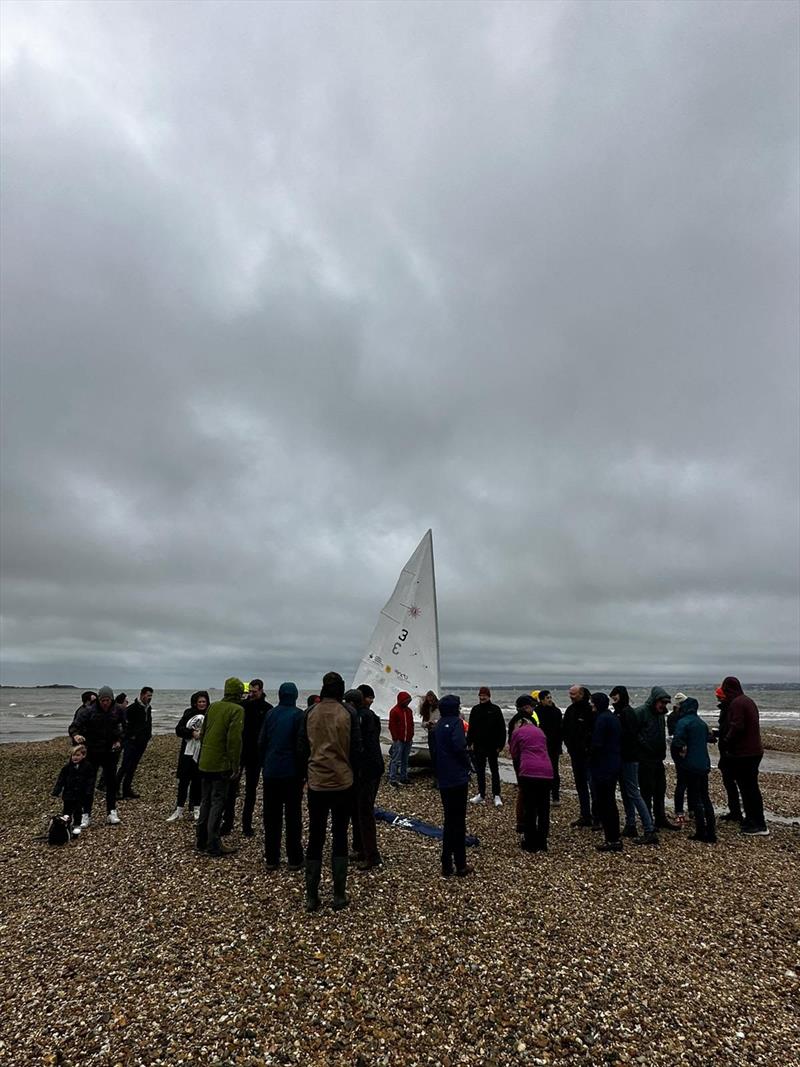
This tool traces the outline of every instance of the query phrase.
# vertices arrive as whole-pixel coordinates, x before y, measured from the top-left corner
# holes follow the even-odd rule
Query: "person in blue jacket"
[[[714,810],[709,795],[709,775],[711,765],[707,747],[712,735],[708,727],[698,714],[698,701],[688,696],[681,705],[681,716],[676,725],[672,744],[682,758],[682,764],[687,786],[688,805],[695,815],[695,833],[690,836],[692,840],[713,844],[717,842]]]
[[[623,848],[620,832],[620,819],[615,794],[622,763],[621,758],[622,733],[619,718],[609,709],[609,696],[604,693],[598,692],[591,695],[591,703],[595,713],[589,759],[590,773],[595,784],[598,812],[604,831],[605,841],[597,850],[607,852],[620,852]]]
[[[442,876],[446,878],[455,874],[461,877],[471,874],[473,870],[466,862],[466,816],[470,771],[470,761],[463,721],[460,716],[460,697],[448,694],[439,701],[440,718],[435,728],[435,745],[437,756],[437,774],[443,810]]]
[[[304,863],[302,843],[302,813],[303,773],[298,763],[297,752],[298,736],[305,714],[297,706],[298,688],[293,682],[284,682],[279,688],[279,704],[269,709],[264,716],[258,740],[258,747],[263,773],[263,808],[265,860],[267,870],[277,870],[280,863],[282,830],[285,817],[287,862],[290,870],[300,870]]]

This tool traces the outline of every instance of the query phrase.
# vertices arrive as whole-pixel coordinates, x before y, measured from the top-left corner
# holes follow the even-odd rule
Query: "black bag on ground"
[[[69,816],[65,815],[53,815],[50,820],[47,836],[48,844],[52,846],[61,846],[66,845],[70,842],[71,836],[71,820]]]

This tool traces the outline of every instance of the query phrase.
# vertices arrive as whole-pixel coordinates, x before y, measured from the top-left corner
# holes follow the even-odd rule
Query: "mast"
[[[434,621],[435,625],[436,647],[436,667],[437,689],[441,688],[440,663],[439,630],[438,619],[438,603],[436,587],[434,555],[432,537],[432,529],[428,529],[428,535],[430,546],[432,583],[433,589]],[[441,696],[441,692],[437,692],[437,696]]]

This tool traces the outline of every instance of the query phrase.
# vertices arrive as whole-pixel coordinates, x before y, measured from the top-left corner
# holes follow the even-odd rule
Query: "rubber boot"
[[[333,857],[331,863],[332,869],[334,893],[333,902],[333,910],[341,910],[348,906],[349,900],[346,894],[346,887],[348,867],[348,857]]]
[[[306,859],[305,864],[306,898],[305,908],[309,912],[313,912],[319,909],[320,905],[319,889],[322,865],[320,861]]]

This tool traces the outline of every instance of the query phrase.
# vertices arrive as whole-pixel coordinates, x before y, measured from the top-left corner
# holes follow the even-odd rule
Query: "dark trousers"
[[[83,813],[83,804],[82,800],[71,797],[65,795],[63,799],[63,815],[71,817],[73,826],[76,827],[80,826],[81,820]]]
[[[196,807],[200,805],[202,792],[200,772],[197,763],[192,756],[184,755],[179,759],[178,775],[177,808],[184,808],[188,797],[191,806]]]
[[[758,782],[759,767],[762,756],[727,756],[734,781],[741,795],[742,806],[744,810],[745,822],[759,828],[765,828],[763,801]]]
[[[523,848],[527,851],[546,851],[549,832],[550,810],[550,798],[553,780],[519,776],[519,785],[523,802]]]
[[[216,773],[201,772],[201,801],[199,819],[197,825],[197,848],[217,853],[221,848],[220,830],[229,787],[229,776]]]
[[[309,818],[309,834],[307,852],[307,860],[321,862],[327,830],[329,812],[331,817],[332,857],[348,858],[348,826],[350,818],[352,799],[352,789],[338,790],[314,790],[308,787],[307,798]]]
[[[685,798],[688,784],[688,773],[681,765],[676,765],[676,782],[674,794],[674,806],[676,814],[683,814]],[[692,810],[691,802],[688,809]]]
[[[493,750],[486,752],[478,750],[473,750],[473,760],[477,778],[478,790],[482,797],[486,797],[486,766],[488,761],[491,777],[492,792],[494,796],[500,795],[500,782],[498,762],[498,753]]]
[[[443,831],[441,861],[443,873],[449,874],[456,870],[464,870],[466,866],[466,811],[468,795],[468,784],[440,790],[443,809]]]
[[[709,771],[702,772],[684,771],[688,796],[688,807],[694,813],[696,834],[699,839],[712,841],[716,839],[716,831],[714,809],[709,794]]]
[[[132,792],[132,779],[148,745],[150,739],[131,739],[124,742],[122,760],[117,782],[117,788],[123,797]]]
[[[606,842],[616,842],[620,840],[620,823],[619,812],[616,801],[616,794],[617,778],[594,779],[597,802],[597,812],[603,827]]]
[[[638,773],[640,792],[656,825],[664,825],[666,821],[665,803],[666,783],[666,775],[663,761],[652,761],[640,760]]]
[[[591,803],[594,799],[590,785],[590,778],[588,760],[583,753],[570,753],[570,757],[574,780],[579,800],[581,818],[587,820],[596,815],[596,804]]]
[[[731,766],[730,757],[721,753],[718,763],[718,766],[726,794],[729,812],[736,820],[742,820],[742,807],[735,775]]]
[[[376,825],[374,807],[381,777],[359,777],[354,787],[353,794],[352,829],[353,849],[369,863],[380,863],[381,859],[378,851]]]
[[[548,751],[549,756],[553,770],[553,778],[550,782],[551,796],[553,801],[560,800],[560,783],[561,783],[559,766],[560,760],[560,751]]]
[[[261,771],[260,763],[248,763],[243,766],[239,775],[230,782],[223,820],[223,830],[228,831],[232,830],[235,822],[235,810],[242,779],[244,779],[244,798],[242,810],[242,828],[246,831],[252,830],[252,820],[255,807],[257,790]]]
[[[95,791],[95,784],[98,770],[103,775],[107,813],[115,809],[117,800],[117,767],[119,759],[119,751],[102,753],[93,752],[88,755],[89,760],[95,771],[85,813],[91,813],[93,806]]]
[[[264,849],[266,862],[271,865],[280,863],[282,834],[285,819],[287,862],[293,866],[298,866],[303,863],[302,832],[302,801],[303,781],[301,777],[278,778],[263,778],[263,803]]]
[[[436,762],[436,742],[434,729],[428,730],[427,742],[431,763],[434,784],[438,789],[438,782]]]

